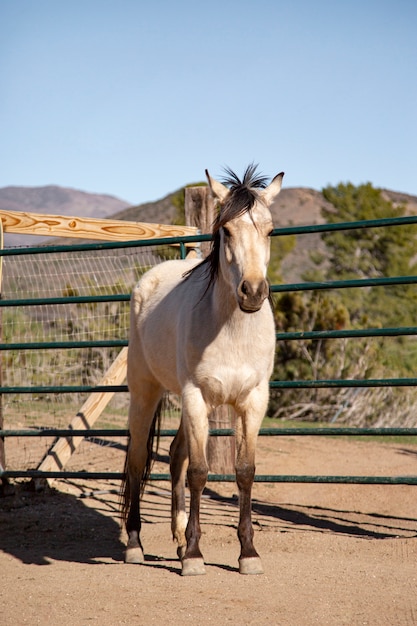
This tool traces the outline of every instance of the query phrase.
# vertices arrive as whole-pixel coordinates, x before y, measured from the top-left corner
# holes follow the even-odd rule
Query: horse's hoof
[[[138,564],[140,564],[144,562],[144,555],[142,549],[139,547],[133,547],[135,548],[130,548],[126,549],[125,556],[125,563]]]
[[[186,550],[186,546],[178,546],[177,549],[177,554],[178,558],[182,561],[184,557]]]
[[[182,576],[191,576],[202,575],[206,574],[204,563],[204,560],[201,558],[190,558],[182,560]]]
[[[239,560],[239,573],[246,575],[254,575],[263,574],[264,572],[261,561],[260,557],[246,557],[248,558],[243,558]]]

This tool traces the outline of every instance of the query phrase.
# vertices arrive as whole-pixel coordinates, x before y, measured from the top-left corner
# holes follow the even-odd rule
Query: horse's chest
[[[196,369],[196,382],[202,391],[206,400],[214,405],[225,403],[233,403],[245,397],[263,381],[269,377],[271,360],[269,354],[247,355],[243,356],[240,351],[233,348],[220,354],[215,358],[209,358],[201,363]]]
[[[234,403],[246,396],[263,381],[269,378],[271,373],[275,348],[275,336],[273,324],[273,320],[264,315],[258,319],[260,323],[243,326],[226,324],[221,327],[212,326],[208,323],[195,325],[184,343],[188,348],[178,357],[185,367],[181,368],[185,375],[184,380],[188,379],[195,385],[200,388],[206,401],[215,405],[225,403]]]

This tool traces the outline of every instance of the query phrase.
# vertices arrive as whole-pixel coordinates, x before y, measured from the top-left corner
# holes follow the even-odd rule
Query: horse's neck
[[[255,321],[257,313],[247,314],[241,311],[237,302],[236,296],[232,291],[230,285],[225,282],[220,276],[210,287],[209,304],[212,314],[212,318],[220,329],[228,329],[232,333],[242,333],[246,327],[249,329]]]

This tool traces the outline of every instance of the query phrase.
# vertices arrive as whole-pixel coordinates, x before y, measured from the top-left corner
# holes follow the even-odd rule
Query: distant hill
[[[179,191],[171,193],[159,200],[125,208],[112,216],[115,220],[133,221],[149,223],[166,224],[172,224],[176,213],[176,209],[173,203],[173,198]]]
[[[22,187],[12,186],[0,188],[0,210],[56,214],[64,216],[72,215],[80,217],[109,217],[127,207],[129,203],[109,195],[90,193],[73,189],[51,185],[42,187]],[[5,236],[5,246],[31,245],[44,241],[46,237],[36,236],[25,236],[10,234]]]
[[[271,207],[271,211],[275,227],[293,225],[304,225],[324,223],[322,208],[331,208],[332,205],[325,200],[322,193],[310,188],[288,188],[284,187]],[[305,271],[312,268],[311,252],[319,252],[326,256],[325,246],[319,234],[305,234],[297,237],[295,247],[285,258],[282,264],[282,273],[286,282],[300,282]],[[172,222],[176,214],[176,209],[172,202],[175,192],[158,201],[127,208],[112,217],[116,219],[160,223],[168,224]],[[417,215],[417,197],[384,189],[383,195],[395,204],[406,204],[408,213]]]
[[[111,196],[96,194],[54,186],[36,188],[22,187],[8,187],[0,189],[0,209],[18,211],[41,212],[63,215],[73,215],[83,217],[107,217],[121,220],[147,222],[163,224],[172,224],[176,214],[176,208],[173,203],[173,198],[178,192],[171,193],[159,200],[131,207],[127,202]],[[271,208],[274,226],[319,224],[324,222],[322,215],[322,207],[331,207],[320,192],[310,188],[284,188]],[[326,252],[319,234],[298,236],[295,248],[285,257],[282,267],[283,276],[287,282],[298,282],[303,274],[312,265],[310,255],[312,251]],[[417,215],[417,197],[389,190],[383,190],[384,196],[395,204],[403,204],[407,206],[407,213]],[[11,235],[7,235],[6,246],[31,245],[41,242],[57,244],[57,240],[52,238]],[[59,240],[69,244],[69,240]]]
[[[322,193],[310,188],[288,188],[284,187],[271,208],[273,218],[275,226],[316,224],[324,222],[321,212],[323,207],[332,207],[324,198]],[[168,224],[172,223],[176,213],[176,209],[172,201],[178,191],[166,196],[159,200],[125,208],[112,216],[115,219]],[[417,214],[417,197],[398,192],[383,189],[383,195],[395,204],[406,204],[408,214]]]
[[[275,225],[322,223],[321,207],[327,204],[321,193],[309,188],[283,188],[271,209]],[[126,208],[113,216],[115,219],[159,223],[172,223],[176,213],[176,209],[171,200],[178,192],[174,192],[160,200]]]

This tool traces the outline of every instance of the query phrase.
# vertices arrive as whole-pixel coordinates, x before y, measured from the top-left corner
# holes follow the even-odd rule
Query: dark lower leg
[[[236,468],[236,478],[239,491],[239,495],[240,515],[238,529],[238,535],[241,546],[241,550],[240,559],[255,557],[259,556],[254,547],[253,542],[253,537],[254,533],[251,518],[251,494],[255,471],[254,465],[246,465]]]
[[[187,548],[183,559],[203,558],[199,547],[199,543],[201,535],[200,520],[200,506],[201,496],[207,480],[208,472],[207,464],[199,467],[189,467],[187,474],[190,493],[190,515],[186,530]]]
[[[186,541],[185,532],[187,521],[185,494],[185,478],[188,461],[187,449],[181,426],[170,448],[170,467],[172,487],[171,510],[171,526],[173,538],[177,543],[178,547],[177,552],[179,557],[182,558],[185,552]]]
[[[126,521],[126,529],[128,537],[127,549],[135,548],[139,548],[143,549],[140,539],[141,522],[140,515],[140,504],[139,485],[131,486],[130,497],[130,505],[128,515]]]
[[[152,461],[152,451],[154,438],[159,426],[158,419],[159,415],[158,406],[162,393],[160,386],[147,380],[145,385],[139,388],[138,383],[130,373],[129,379],[131,388],[129,414],[129,428],[130,434],[128,450],[125,466],[126,477],[124,509],[128,539],[125,561],[133,563],[139,563],[143,561],[143,551],[140,536],[141,527],[140,508],[140,497],[149,474]]]

